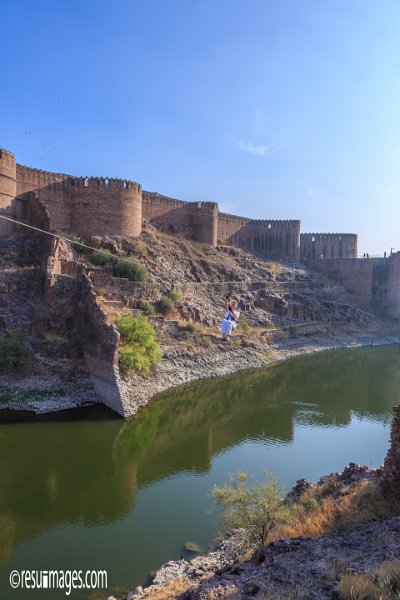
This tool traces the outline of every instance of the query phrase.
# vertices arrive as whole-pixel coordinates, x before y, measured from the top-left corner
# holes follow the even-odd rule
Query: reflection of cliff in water
[[[124,425],[115,443],[115,454],[126,460],[138,461],[138,485],[184,470],[207,471],[213,455],[230,446],[236,445],[245,439],[263,439],[278,443],[292,442],[295,423],[317,426],[344,426],[350,424],[352,411],[362,418],[391,421],[391,406],[400,402],[400,348],[374,348],[322,353],[278,364],[274,367],[196,383],[165,393],[148,408],[143,411],[137,422],[129,422]]]
[[[85,525],[108,523],[131,512],[135,506],[136,488],[184,471],[207,472],[215,455],[248,439],[256,439],[275,444],[287,444],[293,440],[295,426],[304,424],[315,426],[348,425],[353,411],[363,418],[390,421],[391,406],[400,402],[400,351],[395,348],[380,349],[330,352],[294,360],[269,368],[218,379],[199,382],[164,394],[142,411],[138,419],[126,423],[111,419],[96,421],[80,420],[25,423],[11,423],[0,426],[0,566],[4,565],[14,548],[22,541],[62,523],[75,523]]]
[[[88,525],[115,520],[133,510],[136,493],[136,461],[115,462],[112,451],[112,445],[121,426],[121,420],[93,422],[87,421],[8,424],[0,427],[0,566],[6,561],[13,548],[21,541],[62,523],[70,522]]]

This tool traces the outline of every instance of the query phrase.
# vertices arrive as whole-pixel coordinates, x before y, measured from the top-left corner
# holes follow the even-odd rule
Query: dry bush
[[[395,592],[400,592],[400,561],[392,561],[383,563],[378,567],[375,574],[378,584],[382,587],[388,590]]]
[[[294,537],[304,535],[315,536],[327,534],[337,534],[346,530],[351,530],[373,521],[398,515],[400,511],[400,506],[393,500],[382,494],[378,482],[371,480],[365,480],[351,487],[344,495],[334,498],[331,494],[339,489],[339,483],[334,478],[321,485],[313,488],[304,493],[300,501],[292,507],[292,518],[290,523],[277,533],[283,537]]]
[[[356,573],[351,573],[343,576],[339,583],[338,589],[341,600],[380,600],[381,596],[378,588],[374,582],[371,579],[364,575]]]
[[[315,509],[309,510],[300,504],[293,507],[291,517],[291,522],[281,530],[279,532],[279,537],[317,536],[325,534],[332,531],[335,527],[335,523],[337,516],[337,509],[333,498],[327,498],[322,503],[317,505]]]
[[[358,527],[369,522],[398,515],[400,511],[400,506],[395,500],[384,495],[381,490],[378,481],[365,480],[356,486],[346,495],[337,500],[338,508],[338,517],[337,530],[340,531]]]
[[[285,270],[285,268],[281,263],[275,262],[268,262],[266,266],[270,270],[272,274],[277,275],[281,273]]]
[[[345,574],[348,570],[348,566],[349,562],[345,559],[337,557],[329,557],[325,559],[325,569],[324,576],[327,581],[336,581]]]

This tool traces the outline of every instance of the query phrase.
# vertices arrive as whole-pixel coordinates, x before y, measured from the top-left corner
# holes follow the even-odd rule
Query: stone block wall
[[[16,176],[16,159],[15,155],[5,150],[0,149],[0,214],[8,217],[15,218]],[[0,219],[0,238],[9,236],[15,229],[15,225],[3,219]]]
[[[33,193],[46,207],[50,219],[49,228],[78,234],[85,237],[90,236],[118,235],[132,237],[140,235],[143,221],[149,222],[168,234],[178,234],[185,238],[213,245],[223,244],[236,246],[266,258],[298,262],[302,259],[353,258],[357,257],[357,236],[353,234],[300,234],[300,220],[254,220],[244,217],[219,212],[218,204],[214,202],[187,202],[151,192],[143,192],[140,185],[132,181],[108,178],[73,177],[69,175],[44,171],[17,164],[15,156],[5,150],[0,150],[0,211],[6,211],[25,223],[29,218],[29,205]],[[3,221],[0,225],[0,235],[7,236],[13,227]]]
[[[179,234],[186,238],[216,246],[217,243],[218,223],[218,204],[210,202],[188,202],[167,197],[157,193],[143,191],[143,220],[151,223],[156,226],[159,230],[169,234]]]
[[[135,182],[117,179],[72,177],[64,174],[50,173],[17,164],[16,171],[16,198],[20,203],[29,202],[32,192],[44,203],[48,211],[50,219],[50,229],[70,231],[82,236],[97,235],[113,235],[136,236],[140,235],[142,224],[142,193],[141,186]]]
[[[368,258],[311,260],[306,261],[309,268],[324,274],[353,293],[357,295],[366,309],[372,309],[374,313],[382,318],[400,319],[400,252],[387,258]]]
[[[240,233],[251,220],[251,219],[225,213],[219,213],[218,226],[218,244],[225,245],[231,245],[240,247],[243,240],[243,234],[241,237]]]
[[[218,232],[218,239],[222,244],[229,245],[233,245],[248,251],[255,252],[264,257],[274,259],[285,259],[296,262],[300,260],[300,220],[253,220],[224,213],[220,213],[219,217]]]
[[[300,236],[300,256],[301,260],[331,259],[342,258],[357,258],[357,234],[346,234],[342,233],[336,234],[326,233],[302,233]]]

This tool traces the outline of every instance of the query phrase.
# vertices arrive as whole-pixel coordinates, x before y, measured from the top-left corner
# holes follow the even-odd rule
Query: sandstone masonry
[[[99,235],[139,237],[144,222],[151,223],[164,232],[212,245],[232,245],[268,258],[298,262],[302,259],[341,258],[353,258],[357,256],[357,236],[353,234],[300,234],[300,220],[258,220],[220,212],[216,202],[185,202],[156,193],[142,191],[141,185],[133,181],[103,177],[76,177],[66,174],[49,172],[17,164],[15,155],[8,151],[0,149],[0,213],[25,223],[38,225],[38,218],[44,229],[72,232],[82,236]],[[0,237],[7,237],[16,228],[11,222],[0,220]]]

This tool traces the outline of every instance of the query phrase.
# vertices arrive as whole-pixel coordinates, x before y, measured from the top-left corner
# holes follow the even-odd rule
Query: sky
[[[16,153],[19,164],[76,175],[129,178],[142,184],[143,189],[191,201],[217,201],[221,210],[258,219],[301,219],[303,232],[340,232],[359,233],[359,253],[381,254],[400,247],[400,9],[399,0],[140,0],[0,0],[1,71],[0,80],[0,146]]]

